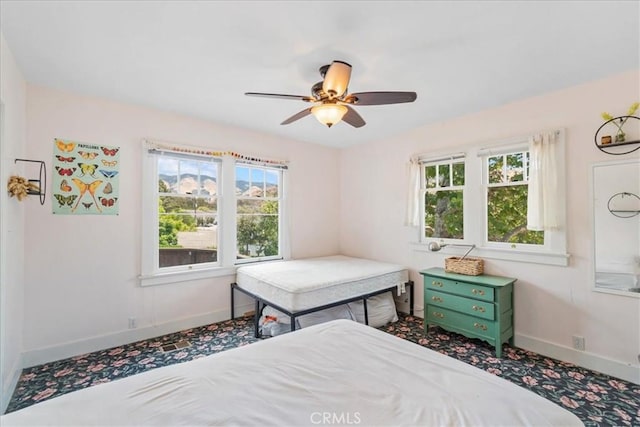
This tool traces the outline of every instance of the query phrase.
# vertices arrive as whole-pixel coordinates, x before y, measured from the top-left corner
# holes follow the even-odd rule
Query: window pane
[[[510,154],[506,156],[507,162],[507,167],[506,176],[508,182],[520,182],[524,180],[524,174],[523,153],[517,153],[515,154]]]
[[[200,195],[217,195],[218,193],[217,164],[212,162],[200,162]]]
[[[264,197],[264,192],[265,184],[264,186],[265,179],[265,175],[264,170],[260,169],[251,169],[251,195],[254,197]]]
[[[177,192],[180,194],[198,194],[200,185],[199,184],[199,161],[191,160],[180,160],[179,167],[179,182],[177,188]]]
[[[436,166],[426,166],[425,169],[425,176],[426,188],[435,188],[436,186],[436,182],[435,178],[436,174]]]
[[[278,190],[279,178],[279,174],[274,171],[266,171],[266,197],[278,197],[279,189]]]
[[[488,241],[493,242],[521,243],[542,245],[544,242],[544,232],[540,231],[530,231],[526,229],[527,217],[527,201],[528,185],[515,185],[506,187],[494,187],[488,189],[488,203],[487,207],[488,229]]]
[[[279,254],[278,223],[278,202],[269,200],[239,200],[237,211],[237,243],[238,251],[237,258],[241,259],[270,256],[274,256]]]
[[[453,166],[453,185],[456,186],[463,186],[465,182],[465,164],[462,162],[458,163],[454,163]]]
[[[446,191],[430,191],[425,194],[425,236],[430,237],[460,239],[464,239],[463,226],[463,192],[460,190],[450,190]]]
[[[243,167],[236,167],[236,195],[243,195],[249,188],[249,168]]]
[[[159,193],[175,193],[177,186],[178,165],[179,161],[177,159],[163,158],[162,157],[158,159],[158,167],[159,189]]]
[[[208,215],[198,214],[197,217],[192,213],[159,213],[159,268],[174,266],[217,262],[217,219],[215,215]]]
[[[451,165],[448,164],[444,165],[438,165],[438,185],[441,187],[449,187],[450,185],[450,166]]]
[[[490,184],[497,183],[503,183],[503,174],[504,156],[495,156],[493,157],[489,157],[487,162],[488,164],[488,179]]]

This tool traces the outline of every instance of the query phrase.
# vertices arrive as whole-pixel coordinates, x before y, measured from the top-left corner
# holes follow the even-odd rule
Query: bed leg
[[[295,331],[296,327],[295,318],[295,316],[291,316],[290,319],[290,327],[292,332]]]
[[[255,338],[260,338],[259,329],[260,308],[260,302],[257,298],[255,301],[255,305],[254,326],[254,334]]]
[[[365,325],[368,325],[368,311],[367,300],[365,297],[363,300],[364,315]]]
[[[409,311],[409,313],[412,317],[414,313],[414,291],[415,285],[413,281],[409,281],[408,283],[410,286],[409,305],[410,303]]]
[[[235,317],[234,312],[234,292],[235,288],[233,282],[230,286],[230,316],[232,321]]]

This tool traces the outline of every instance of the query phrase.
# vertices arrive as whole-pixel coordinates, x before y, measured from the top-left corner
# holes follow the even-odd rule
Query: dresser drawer
[[[491,287],[456,281],[437,277],[425,276],[424,279],[426,289],[431,289],[468,297],[485,301],[494,301],[494,289]]]
[[[476,317],[460,313],[437,306],[427,305],[427,318],[429,323],[443,324],[449,326],[465,331],[470,334],[480,336],[492,338],[496,336],[497,322],[484,319],[480,319]]]
[[[438,291],[427,289],[427,292],[425,304],[451,309],[455,311],[466,313],[481,318],[491,320],[495,320],[495,305],[491,302],[486,302],[472,299],[465,297],[450,294]]]

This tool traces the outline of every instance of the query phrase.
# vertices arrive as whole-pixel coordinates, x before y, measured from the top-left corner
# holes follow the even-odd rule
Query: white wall
[[[559,267],[486,259],[486,273],[519,278],[515,288],[515,320],[516,344],[553,356],[572,360],[577,363],[640,382],[639,364],[640,344],[640,299],[592,292],[593,233],[589,197],[589,176],[591,163],[638,157],[638,152],[624,156],[611,156],[603,153],[594,146],[594,133],[602,123],[600,112],[608,111],[615,115],[623,115],[640,94],[640,73],[636,70],[598,81],[570,88],[448,121],[422,127],[398,137],[343,150],[341,157],[341,191],[340,244],[342,253],[402,263],[410,267],[412,280],[421,283],[419,270],[433,266],[443,266],[445,255],[415,250],[418,230],[403,226],[407,181],[404,167],[412,154],[434,151],[460,151],[460,147],[475,144],[482,146],[545,129],[565,128],[567,132],[567,177],[568,251],[571,255],[570,267]],[[586,351],[580,354],[572,350],[572,335],[585,336]],[[420,109],[420,103],[438,104],[428,94],[421,94],[415,107]],[[416,301],[423,299],[421,289]]]
[[[6,43],[4,37],[0,33],[0,100],[2,107],[0,146],[0,228],[0,376],[0,413],[4,413],[22,366],[21,356],[23,327],[24,243],[24,223],[23,214],[25,209],[32,209],[38,206],[37,199],[32,197],[20,203],[14,198],[9,198],[4,186],[10,176],[16,174],[24,176],[24,164],[14,164],[14,158],[24,158],[26,142],[26,84]]]
[[[138,285],[141,257],[141,139],[147,137],[222,150],[231,150],[252,155],[290,160],[291,249],[294,257],[320,256],[336,253],[338,249],[338,151],[333,148],[287,140],[164,112],[28,85],[27,119],[28,155],[51,163],[53,139],[58,138],[120,147],[120,212],[118,216],[76,216],[51,214],[51,190],[44,207],[30,207],[26,213],[25,245],[26,249],[24,350],[26,365],[34,364],[169,331],[228,318],[230,284],[234,276],[142,288]],[[129,317],[137,318],[138,331],[127,331]]]

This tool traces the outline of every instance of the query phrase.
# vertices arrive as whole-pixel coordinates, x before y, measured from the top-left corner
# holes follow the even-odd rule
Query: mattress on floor
[[[176,425],[257,426],[311,426],[323,423],[337,425],[388,426],[581,426],[581,422],[575,415],[528,390],[499,377],[457,360],[370,327],[348,320],[336,320],[192,361],[168,366],[60,396],[0,417],[1,426],[128,426]]]
[[[312,308],[400,285],[408,281],[408,272],[406,268],[399,265],[358,258],[337,255],[332,256],[285,261],[240,267],[237,271],[236,283],[239,287],[289,311],[294,312]]]

